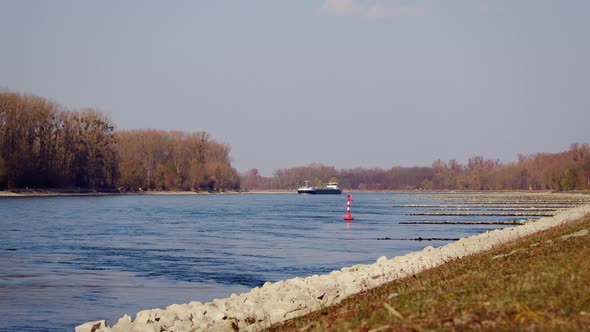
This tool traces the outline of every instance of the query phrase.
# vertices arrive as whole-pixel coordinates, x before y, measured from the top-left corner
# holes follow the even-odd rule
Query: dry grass
[[[496,331],[533,330],[562,330],[571,331],[590,330],[590,236],[586,230],[590,230],[590,216],[580,220],[533,235],[482,254],[467,257],[346,299],[342,303],[272,327],[269,331],[363,331],[492,330]]]

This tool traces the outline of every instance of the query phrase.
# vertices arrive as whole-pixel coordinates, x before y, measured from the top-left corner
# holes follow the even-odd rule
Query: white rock
[[[163,310],[159,309],[154,309],[150,310],[144,310],[137,313],[134,322],[139,323],[152,323],[157,321],[156,318],[158,318],[163,314]]]
[[[219,321],[223,320],[224,317],[226,317],[226,313],[218,308],[216,305],[210,304],[206,304],[206,316],[215,321]]]
[[[132,327],[128,332],[160,332],[160,330],[157,326],[153,324],[141,323],[134,323]]]
[[[112,327],[112,331],[115,332],[120,332],[127,331],[131,330],[133,324],[132,321],[131,317],[129,315],[125,314],[122,318],[120,318],[116,324]]]
[[[78,326],[75,327],[75,332],[93,332],[98,329],[101,328],[107,327],[107,325],[106,320],[98,320],[100,321],[87,322]]]

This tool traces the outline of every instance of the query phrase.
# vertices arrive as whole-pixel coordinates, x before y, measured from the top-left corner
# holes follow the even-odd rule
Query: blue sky
[[[435,158],[464,160],[476,155],[512,162],[518,153],[553,152],[567,149],[572,142],[590,143],[590,1],[498,0],[375,0],[221,1],[62,1],[0,0],[0,87],[47,97],[68,108],[95,107],[110,115],[119,129],[151,128],[209,132],[216,139],[232,145],[233,165],[242,172],[255,167],[268,176],[276,169],[318,162],[339,168],[429,165]]]

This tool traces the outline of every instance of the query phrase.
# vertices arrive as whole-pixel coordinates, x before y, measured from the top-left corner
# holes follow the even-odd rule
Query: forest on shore
[[[572,190],[590,190],[590,148],[588,144],[581,144],[573,143],[568,151],[557,153],[539,153],[531,155],[519,155],[517,161],[503,165],[496,159],[485,159],[481,157],[470,158],[465,165],[452,160],[445,162],[438,160],[433,163],[432,168],[434,173],[432,179],[425,180],[421,185],[426,189],[484,190],[549,190],[553,191]]]
[[[242,175],[242,190],[294,190],[305,181],[311,181],[314,186],[322,186],[327,179],[337,178],[342,188],[350,190],[549,190],[553,191],[572,190],[590,190],[590,145],[576,143],[571,145],[569,150],[557,153],[539,153],[531,155],[518,155],[518,161],[502,165],[498,159],[486,159],[482,157],[471,157],[465,165],[452,158],[447,162],[440,160],[434,161],[431,167],[394,167],[389,169],[371,168],[360,168],[339,170],[331,166],[317,164],[276,170],[271,177],[262,177],[255,168]]]
[[[128,191],[147,190],[204,190],[213,191],[236,190],[240,189],[239,174],[230,164],[230,145],[214,141],[207,132],[186,133],[178,131],[146,130],[116,131],[111,119],[103,113],[93,108],[69,110],[43,97],[0,90],[0,189],[31,188],[46,188],[50,189],[81,188],[100,190],[124,190]]]
[[[531,155],[519,155],[516,162],[503,164],[497,159],[486,159],[480,156],[472,157],[464,164],[454,159],[447,161],[437,160],[433,162],[431,167],[393,167],[389,169],[372,168],[374,169],[359,168],[339,170],[333,167],[319,164],[276,170],[271,177],[262,177],[255,168],[242,175],[242,188],[247,190],[280,189],[294,190],[306,180],[317,186],[323,185],[328,179],[337,178],[341,187],[350,190],[476,190],[549,190],[553,191],[572,190],[590,190],[590,145],[573,143],[568,151],[557,153],[539,153]]]
[[[109,191],[169,190],[174,191],[224,191],[295,190],[306,180],[319,187],[331,179],[336,179],[345,190],[550,190],[590,190],[590,145],[573,143],[568,150],[557,153],[540,153],[529,155],[519,155],[517,161],[503,164],[497,159],[487,159],[480,156],[472,157],[464,164],[454,159],[448,161],[436,160],[428,167],[410,167],[338,169],[332,166],[317,164],[275,170],[270,177],[261,176],[256,168],[241,174],[231,165],[230,145],[212,139],[210,133],[155,130],[151,129],[131,130],[116,130],[111,119],[105,114],[93,108],[67,109],[43,97],[0,90],[0,191],[29,188],[48,189],[72,189],[79,188]]]
[[[437,160],[433,162],[431,167],[394,167],[389,169],[371,168],[373,169],[361,168],[339,170],[333,167],[319,164],[276,170],[271,177],[262,177],[255,168],[242,175],[242,188],[251,190],[274,189],[295,189],[304,181],[310,181],[317,186],[322,186],[327,179],[337,178],[342,188],[353,190],[549,190],[553,191],[572,190],[590,190],[590,145],[573,143],[567,151],[556,153],[539,153],[531,155],[518,155],[518,161],[502,165],[498,159],[486,159],[480,156],[470,158],[465,165],[454,159],[447,161]]]

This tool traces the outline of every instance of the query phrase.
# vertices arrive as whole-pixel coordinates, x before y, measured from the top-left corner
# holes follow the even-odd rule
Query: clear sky
[[[44,96],[68,108],[95,107],[110,115],[119,129],[151,128],[209,132],[213,138],[231,145],[234,166],[241,172],[257,167],[266,176],[276,169],[318,163],[344,168],[363,167],[426,166],[436,159],[464,161],[475,154],[508,162],[515,160],[518,153],[555,152],[567,149],[572,142],[590,143],[590,1],[500,0],[298,0],[126,1],[0,0],[0,86],[11,90]]]

